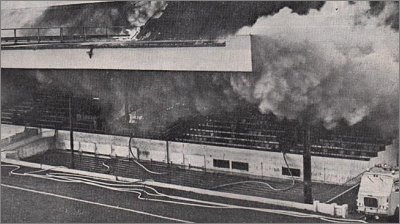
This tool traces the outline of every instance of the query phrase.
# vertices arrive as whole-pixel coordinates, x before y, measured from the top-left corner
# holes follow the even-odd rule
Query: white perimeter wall
[[[25,129],[25,127],[23,126],[10,125],[6,124],[1,124],[1,139],[4,139],[14,135],[18,133],[20,133],[24,131]]]
[[[251,175],[282,178],[289,178],[291,177],[282,175],[282,167],[286,167],[282,153],[274,152],[267,152],[254,150],[204,145],[176,142],[169,142],[168,147],[170,162],[188,166],[200,167],[208,169],[230,172],[251,174]],[[312,179],[316,181],[330,183],[343,183],[367,169],[375,164],[384,162],[395,165],[397,156],[393,155],[398,152],[398,146],[389,145],[385,151],[379,153],[379,157],[366,161],[312,156]],[[74,132],[74,149],[79,151],[96,153],[104,155],[115,155],[123,157],[129,157],[129,151],[128,147],[129,137],[112,136]],[[139,156],[141,160],[151,160],[163,162],[167,162],[167,146],[166,141],[133,138],[131,143],[134,156],[137,157],[137,149],[139,149]],[[213,159],[219,159],[249,163],[249,171],[236,170],[229,168],[218,168],[213,166]],[[302,179],[302,155],[291,154],[287,154],[287,159],[288,163],[291,168],[299,169],[301,174],[297,179]],[[59,131],[56,143],[56,148],[63,149],[69,149],[69,132],[65,131]]]
[[[277,152],[268,152],[245,149],[213,146],[178,142],[169,142],[168,146],[169,158],[169,162],[182,165],[205,168],[209,170],[214,170],[247,174],[259,176],[283,178],[291,178],[282,174],[282,167],[286,167],[282,154]],[[398,165],[399,144],[397,140],[391,145],[387,146],[385,151],[379,152],[377,157],[368,161],[312,156],[312,177],[314,181],[330,183],[343,183],[362,172],[368,168],[380,163],[386,163],[392,165]],[[122,157],[129,157],[129,138],[127,137],[94,134],[74,132],[74,149],[79,151],[86,152],[95,153],[103,155],[114,155]],[[138,152],[140,160],[151,160],[163,162],[167,162],[167,145],[166,141],[133,138],[131,143],[134,156],[138,158]],[[249,163],[249,171],[244,171],[227,168],[218,168],[213,166],[213,159],[217,159]],[[57,135],[55,147],[59,149],[69,149],[69,131],[59,131]],[[302,179],[302,155],[292,154],[287,154],[287,160],[290,167],[301,170],[298,179]],[[24,126],[20,126],[1,124],[1,136],[8,137],[24,130]],[[47,133],[45,129],[42,129],[43,133]]]

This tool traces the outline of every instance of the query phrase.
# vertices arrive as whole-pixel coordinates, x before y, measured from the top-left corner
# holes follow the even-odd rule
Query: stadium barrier
[[[313,211],[318,213],[327,214],[334,216],[345,218],[348,216],[348,204],[338,205],[335,203],[322,203],[318,201],[314,201],[313,204]]]
[[[36,129],[30,128],[26,128],[23,132],[17,133],[6,138],[0,140],[0,147],[2,148],[6,147],[6,146],[20,141],[27,138],[38,135],[38,130]]]
[[[296,202],[252,196],[210,190],[191,187],[158,182],[151,180],[147,180],[140,183],[148,186],[157,187],[190,192],[198,194],[241,200],[249,201],[280,206],[285,207],[309,211],[338,217],[347,218],[348,214],[348,208],[347,204],[342,205],[321,203],[315,200],[313,204],[308,204]],[[113,181],[117,180],[119,181],[136,182],[141,180],[138,179],[129,178],[123,177],[119,177],[112,175],[72,169],[64,167],[54,166],[29,162],[28,162],[5,158],[0,159],[4,163],[41,169],[68,173],[77,174],[95,177]]]
[[[282,173],[282,167],[286,167],[284,161],[280,152],[273,152],[235,148],[205,145],[181,142],[168,141],[168,148],[166,141],[138,138],[131,138],[132,151],[135,157],[140,160],[170,163],[183,166],[187,168],[192,167],[197,167],[211,171],[226,172],[264,177],[283,178],[289,179],[290,177]],[[372,161],[353,160],[336,158],[314,156],[313,173],[313,181],[326,183],[341,184],[347,181],[357,175],[368,167]],[[129,158],[129,137],[77,132],[74,132],[74,150],[101,155],[122,157]],[[231,166],[228,168],[221,168],[214,165],[214,160],[226,160],[232,162],[248,163],[248,169],[244,170],[233,169]],[[59,130],[56,145],[56,149],[70,149],[69,135],[68,131]],[[296,169],[301,169],[302,165],[302,156],[297,154],[287,154],[289,166]],[[342,172],[337,173],[337,166],[343,167]],[[301,181],[302,175],[301,174],[295,177]]]
[[[1,158],[8,158],[21,159],[30,157],[39,154],[46,152],[46,151],[55,147],[55,130],[46,130],[44,131],[40,129],[27,128],[24,132],[16,134],[5,139],[2,140],[8,143],[6,144],[1,144]]]
[[[132,138],[131,144],[133,153],[135,157],[141,160],[169,163],[182,166],[186,168],[199,167],[210,171],[225,172],[263,177],[281,178],[286,179],[291,178],[282,172],[285,166],[282,156],[279,152],[273,152],[214,146],[181,142],[153,140],[155,139]],[[387,161],[395,160],[395,157],[387,158],[397,148],[390,144],[385,151],[379,153],[383,154],[369,161],[355,160],[337,158],[314,156],[313,171],[313,181],[326,183],[343,184],[357,175],[372,165],[384,159]],[[74,149],[77,151],[109,156],[113,153],[115,156],[129,158],[129,137],[110,135],[78,132],[74,132]],[[59,130],[54,133],[55,137],[55,144],[54,148],[62,150],[66,149],[70,149],[69,140],[69,132],[64,130]],[[214,160],[226,160],[230,163],[236,162],[247,163],[249,167],[245,170],[232,169],[234,167],[222,168],[214,165]],[[288,162],[291,168],[301,169],[302,165],[302,156],[297,154],[287,154]],[[51,136],[54,130],[41,128],[42,135]],[[337,167],[341,167],[341,172],[337,173]],[[300,176],[294,178],[301,180],[302,176],[300,171]]]
[[[5,139],[10,137],[18,133],[20,133],[24,132],[25,128],[25,126],[12,125],[8,124],[3,124],[2,122],[1,127],[1,139]]]

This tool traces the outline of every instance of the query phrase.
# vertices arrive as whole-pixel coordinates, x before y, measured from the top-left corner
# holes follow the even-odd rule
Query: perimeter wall
[[[199,168],[211,171],[218,171],[265,177],[291,178],[285,171],[286,165],[282,153],[216,146],[204,145],[188,143],[132,138],[131,145],[133,156],[142,160],[150,160],[181,165],[192,168]],[[312,157],[312,177],[313,181],[338,184],[346,182],[376,164],[381,163],[396,165],[398,156],[398,143],[397,141],[390,145],[386,146],[386,150],[378,153],[378,157],[373,158],[368,161],[315,156]],[[129,152],[129,137],[74,132],[74,149],[81,152],[91,153],[101,155],[124,157],[132,157]],[[302,167],[302,155],[294,154],[286,154],[286,158],[289,166],[294,172],[298,171],[297,179],[301,180],[303,178]],[[57,131],[55,134],[55,148],[60,149],[70,149],[69,131]],[[2,125],[2,134],[22,131],[20,126],[6,125]],[[41,132],[46,132],[45,128]]]
[[[266,177],[287,178],[291,177],[283,172],[286,166],[282,153],[216,146],[204,145],[188,143],[132,138],[131,145],[133,155],[141,160],[151,160],[161,162],[177,164],[196,168]],[[314,181],[329,183],[344,183],[376,164],[381,163],[385,163],[395,165],[396,161],[395,153],[398,148],[394,144],[386,147],[385,151],[379,152],[379,156],[368,161],[314,156],[312,158],[312,177]],[[97,154],[124,157],[131,157],[129,150],[129,138],[125,137],[93,134],[74,132],[74,149],[79,151]],[[290,168],[299,170],[299,174],[296,178],[303,179],[302,168],[302,155],[292,154],[286,154],[287,161]],[[57,149],[70,149],[69,136],[69,132],[65,131],[59,131],[56,143]],[[229,164],[226,168],[220,167],[217,161],[224,161]],[[234,165],[234,163],[239,164],[239,167]]]

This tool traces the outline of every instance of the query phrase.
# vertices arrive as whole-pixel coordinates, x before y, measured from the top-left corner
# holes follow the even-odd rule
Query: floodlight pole
[[[312,183],[311,178],[312,174],[311,165],[311,142],[310,144],[311,139],[310,134],[311,136],[310,126],[308,122],[307,122],[304,132],[304,141],[303,162],[303,181],[304,187],[303,185],[304,195],[304,203],[311,204],[313,203],[312,190]]]
[[[69,97],[69,123],[70,135],[70,139],[71,157],[71,168],[73,169],[75,168],[74,159],[74,148],[73,131],[73,125],[72,108],[72,93]]]

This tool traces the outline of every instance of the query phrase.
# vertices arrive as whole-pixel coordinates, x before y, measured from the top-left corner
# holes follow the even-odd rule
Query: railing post
[[[40,28],[37,28],[37,40],[39,44],[40,42]]]
[[[107,40],[109,38],[108,29],[108,27],[105,27],[106,31]]]
[[[14,29],[14,44],[18,43],[17,42],[17,37],[16,39],[17,32],[16,34],[16,29]]]
[[[63,29],[64,28],[60,27],[60,42],[63,42]]]

